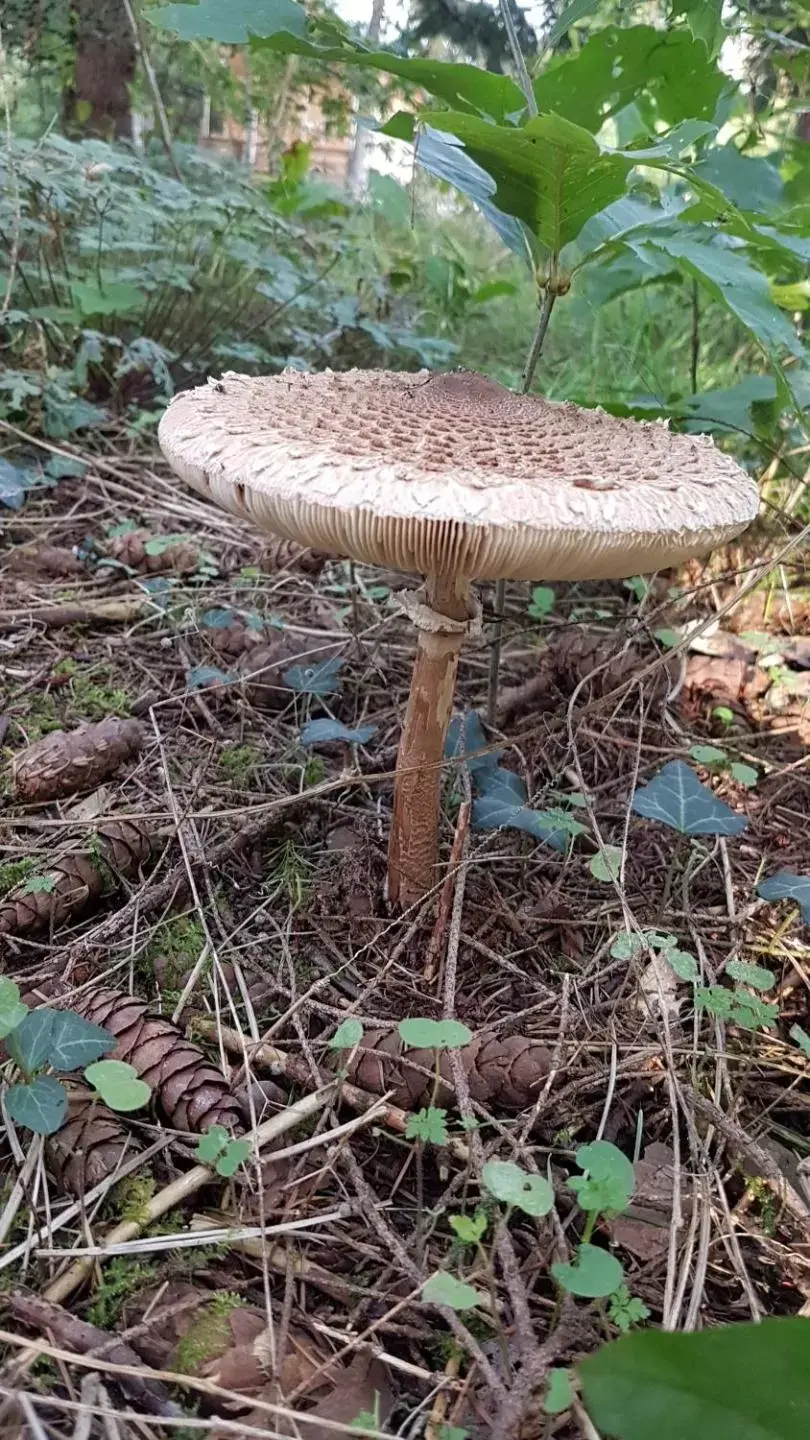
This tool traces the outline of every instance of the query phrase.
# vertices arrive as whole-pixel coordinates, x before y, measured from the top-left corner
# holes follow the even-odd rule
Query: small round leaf
[[[604,1297],[613,1294],[622,1283],[624,1276],[622,1264],[609,1252],[591,1244],[584,1243],[579,1248],[574,1262],[554,1264],[551,1268],[552,1275],[559,1285],[573,1295],[589,1298]]]
[[[436,1021],[429,1018],[416,1017],[400,1021],[398,1027],[399,1035],[405,1045],[414,1048],[427,1048],[448,1049],[459,1048],[468,1044],[474,1038],[469,1028],[461,1022],[453,1020]]]
[[[620,877],[623,854],[622,846],[606,845],[590,860],[589,869],[594,878],[604,883],[616,882]]]
[[[445,1306],[457,1311],[467,1310],[476,1306],[482,1297],[474,1287],[446,1272],[440,1271],[429,1277],[422,1287],[421,1297],[424,1302]]]
[[[112,1111],[127,1112],[139,1109],[148,1103],[151,1096],[151,1087],[139,1077],[133,1066],[125,1062],[114,1060],[101,1060],[87,1066],[84,1072],[85,1077]]]
[[[551,1186],[543,1177],[527,1173],[511,1162],[493,1160],[484,1164],[482,1176],[485,1187],[494,1197],[504,1203],[515,1206],[531,1216],[540,1217],[549,1213],[554,1206],[554,1194]]]
[[[576,1151],[576,1162],[586,1174],[568,1179],[568,1187],[576,1193],[579,1205],[583,1210],[607,1213],[618,1213],[626,1208],[635,1187],[635,1172],[632,1164],[616,1146],[607,1141],[594,1141]]]
[[[355,1017],[351,1016],[343,1020],[332,1037],[328,1041],[329,1050],[353,1049],[363,1038],[363,1024]]]
[[[573,1393],[569,1371],[562,1367],[555,1367],[549,1370],[546,1395],[542,1407],[544,1412],[549,1415],[555,1415],[563,1413],[570,1408],[573,1402]]]

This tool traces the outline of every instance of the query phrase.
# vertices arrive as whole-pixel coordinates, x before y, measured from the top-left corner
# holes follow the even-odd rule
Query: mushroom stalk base
[[[428,577],[426,584],[427,602],[436,617],[445,616],[454,626],[446,631],[419,627],[417,651],[408,703],[398,755],[388,860],[388,895],[391,903],[403,909],[418,902],[438,880],[436,869],[444,747],[452,708],[460,650],[465,637],[469,612],[469,582],[447,577]]]

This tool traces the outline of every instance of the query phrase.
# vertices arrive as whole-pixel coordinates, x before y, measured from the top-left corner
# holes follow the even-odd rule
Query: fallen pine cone
[[[109,821],[97,828],[92,849],[68,851],[43,874],[34,876],[8,893],[0,905],[0,935],[23,936],[54,928],[78,916],[103,895],[111,875],[126,879],[135,879],[148,860],[151,852],[150,837],[143,826],[132,820]]]
[[[593,630],[564,626],[550,638],[547,648],[539,657],[536,672],[521,685],[504,691],[498,707],[498,721],[502,726],[528,712],[532,715],[552,710],[558,714],[562,696],[569,697],[581,682],[585,682],[579,697],[580,704],[601,696],[630,681],[652,656],[633,643],[618,645],[615,635]],[[678,672],[679,661],[665,658],[656,672],[644,681],[649,693],[659,697],[665,694]]]
[[[41,804],[72,794],[91,790],[140,752],[144,742],[143,729],[137,721],[109,716],[97,723],[84,724],[70,732],[57,730],[36,741],[14,759],[13,780],[15,798],[27,804]]]
[[[141,1147],[133,1137],[120,1117],[101,1102],[98,1096],[84,1086],[71,1082],[68,1091],[68,1117],[60,1129],[48,1137],[46,1144],[49,1165],[61,1190],[75,1196],[81,1196],[117,1170],[125,1156],[140,1151]]]
[[[74,999],[70,1007],[91,1022],[101,1026],[116,1037],[116,1047],[107,1058],[128,1062],[152,1089],[153,1096],[169,1125],[181,1131],[201,1133],[218,1124],[233,1133],[243,1131],[239,1103],[223,1073],[207,1059],[201,1049],[191,1041],[167,1018],[149,1013],[148,1001],[108,988],[100,988]]]
[[[144,529],[136,529],[114,538],[107,542],[104,548],[106,556],[131,569],[150,574],[173,573],[180,575],[192,574],[198,567],[200,556],[199,548],[193,540],[183,537],[155,535]]]
[[[236,659],[247,651],[255,653],[256,649],[268,643],[265,629],[257,629],[236,616],[230,624],[206,630],[206,638],[219,656],[229,660]]]
[[[369,1030],[364,1036],[348,1066],[348,1077],[358,1086],[374,1094],[393,1092],[390,1097],[393,1105],[408,1110],[430,1103],[434,1088],[437,1061],[441,1081],[435,1103],[446,1104],[454,1099],[449,1052],[405,1047],[397,1030]],[[467,1075],[471,1098],[482,1105],[491,1104],[517,1111],[534,1103],[551,1067],[551,1053],[545,1045],[528,1037],[514,1036],[501,1039],[483,1032],[457,1052]],[[345,1066],[347,1051],[338,1052],[333,1063]]]
[[[259,560],[260,567],[265,573],[286,569],[294,569],[313,575],[319,574],[329,557],[326,553],[303,547],[294,541],[274,536],[267,541],[262,550]]]
[[[283,674],[294,665],[313,666],[324,660],[324,652],[315,650],[311,641],[304,637],[295,637],[284,635],[275,640],[250,649],[243,656],[239,664],[239,671],[245,678],[243,686],[245,697],[250,703],[260,708],[271,710],[285,709],[295,691],[284,682]]]

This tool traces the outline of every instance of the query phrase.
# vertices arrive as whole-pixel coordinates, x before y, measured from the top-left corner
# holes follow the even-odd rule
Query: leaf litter
[[[0,866],[1,961],[28,1004],[71,1009],[117,1036],[112,1058],[151,1085],[147,1109],[115,1114],[99,1095],[70,1079],[65,1125],[44,1146],[50,1220],[63,1252],[86,1243],[74,1202],[100,1186],[107,1206],[94,1238],[121,1227],[144,1247],[136,1257],[78,1258],[74,1288],[26,1241],[26,1280],[52,1309],[28,1321],[78,1355],[90,1340],[69,1327],[102,1297],[149,1385],[156,1368],[173,1374],[168,1403],[246,1425],[294,1434],[284,1411],[350,1427],[360,1416],[385,1431],[443,1385],[448,1426],[488,1435],[496,1384],[516,1363],[512,1337],[488,1382],[493,1300],[475,1247],[491,1247],[493,1230],[455,1228],[466,1186],[470,1218],[492,1200],[475,1157],[485,1135],[492,1159],[538,1179],[515,1181],[510,1232],[518,1269],[495,1259],[495,1309],[507,1331],[525,1304],[540,1344],[555,1293],[551,1265],[568,1266],[583,1292],[597,1283],[582,1262],[620,1260],[630,1296],[662,1320],[672,1225],[679,1255],[700,1193],[706,1120],[681,1130],[666,1088],[670,1063],[685,1100],[721,1066],[734,1098],[734,1127],[712,1135],[708,1175],[722,1176],[738,1241],[729,1264],[721,1215],[712,1208],[699,1306],[716,1324],[735,1318],[740,1298],[753,1294],[769,1313],[790,1313],[802,1275],[782,1258],[800,1220],[780,1210],[778,1168],[759,1181],[739,1156],[764,1123],[788,1151],[803,1154],[806,989],[792,980],[805,962],[803,844],[810,804],[794,731],[763,706],[773,677],[751,675],[752,652],[690,656],[685,687],[671,698],[677,669],[630,626],[622,586],[556,587],[545,650],[528,652],[517,638],[530,602],[518,586],[510,594],[499,730],[464,723],[458,732],[512,780],[515,812],[548,816],[564,839],[555,850],[531,821],[468,832],[460,919],[437,931],[435,914],[392,919],[383,898],[385,812],[412,647],[406,628],[372,594],[372,571],[348,612],[341,561],[271,551],[239,523],[184,496],[184,518],[165,521],[166,471],[109,450],[122,493],[106,488],[92,463],[11,513],[6,545],[49,546],[77,558],[70,604],[85,620],[70,631],[37,622],[62,600],[60,567],[15,571],[2,550],[5,759],[33,778],[8,802]],[[576,1155],[599,1136],[638,1156],[629,1207],[564,1256],[545,1215],[548,1180],[560,1216],[573,1216]],[[747,984],[735,961],[775,973],[780,1012],[773,1028],[745,1030],[694,1008],[692,968],[666,955],[696,957],[705,986]],[[631,797],[674,763],[688,765],[690,746],[714,746],[761,777],[747,790],[723,767],[678,784],[662,801],[688,835],[630,812]],[[229,1147],[303,1102],[312,1107],[297,1123],[216,1171]],[[69,747],[85,725],[132,740],[77,769]],[[144,574],[164,586],[134,619],[103,620],[94,605],[143,598]],[[448,757],[444,841],[448,855],[464,784],[459,763]],[[481,714],[485,694],[477,661],[462,673],[462,713]],[[451,994],[424,975],[428,946],[453,961]],[[195,665],[233,674],[238,683],[192,690],[187,680]],[[278,1230],[261,1244],[209,1238],[256,1223]],[[476,1310],[452,1309],[445,1280],[429,1306],[422,1287],[445,1275]],[[404,1139],[410,1116],[445,1113],[419,1143]],[[212,1160],[196,1159],[195,1146],[215,1124],[226,1135]],[[675,943],[612,947],[629,926]],[[711,704],[738,706],[739,729],[718,731]],[[745,820],[722,836],[701,833],[706,814]],[[584,604],[614,613],[610,626],[569,619]],[[63,779],[46,782],[34,748],[45,743]],[[430,1020],[419,1045],[404,1045],[398,1024]],[[453,1051],[441,1027],[450,1016],[467,1028]],[[455,1378],[438,1344],[460,1346]],[[88,790],[98,798],[88,809],[64,803]],[[619,866],[591,864],[598,854],[625,857]],[[315,751],[301,734],[338,740]],[[42,1199],[34,1202],[34,1230],[47,1219]],[[272,598],[254,576],[273,575]],[[216,562],[200,576],[200,551]],[[528,1292],[519,1269],[534,1266]]]

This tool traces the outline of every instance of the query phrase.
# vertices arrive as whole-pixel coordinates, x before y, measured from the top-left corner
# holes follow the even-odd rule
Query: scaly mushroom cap
[[[601,579],[650,572],[707,551],[737,534],[757,514],[758,496],[754,482],[706,436],[671,434],[666,425],[615,418],[604,412],[515,394],[476,374],[361,372],[308,374],[289,371],[274,378],[233,375],[174,397],[160,424],[159,442],[174,470],[196,490],[259,526],[310,547],[409,572],[448,574],[476,579]]]

